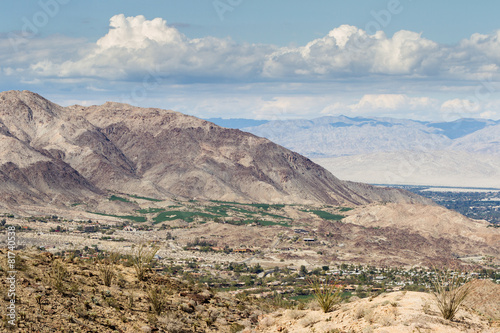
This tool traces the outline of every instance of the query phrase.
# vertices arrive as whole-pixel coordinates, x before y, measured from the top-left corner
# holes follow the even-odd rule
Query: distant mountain
[[[311,159],[342,179],[350,179],[361,182],[376,184],[396,184],[419,185],[450,186],[463,187],[500,188],[500,156],[448,150],[450,151],[414,151],[380,152],[331,158],[317,158]]]
[[[29,91],[9,91],[0,94],[0,145],[3,149],[0,158],[0,203],[67,203],[98,199],[110,191],[160,198],[176,197],[260,202],[321,203],[340,205],[355,205],[378,201],[413,202],[428,202],[427,200],[404,191],[381,188],[341,181],[309,159],[267,140],[239,130],[220,127],[210,122],[169,110],[139,108],[124,104],[108,102],[103,105],[87,107],[79,106],[61,107]]]
[[[340,117],[323,117],[311,120],[296,120],[274,121],[255,127],[247,127],[242,130],[267,138],[292,150],[314,159],[315,162],[323,166],[343,179],[374,183],[411,184],[457,186],[493,186],[500,174],[500,121],[477,119],[462,119],[451,122],[423,122],[404,119],[384,118]]]
[[[476,153],[488,154],[492,154],[500,156],[500,122],[499,124],[488,126],[480,130],[474,132],[458,139],[454,141],[451,147],[454,150],[464,151]]]
[[[204,119],[211,122],[219,126],[227,128],[238,129],[249,127],[259,126],[268,122],[270,121],[266,120],[258,120],[239,118],[232,118],[228,119],[220,118],[207,118],[209,119]]]
[[[425,149],[429,146],[437,150],[450,145],[452,140],[441,133],[441,129],[430,127],[425,123],[410,120],[385,118],[351,118],[343,116],[337,117],[323,117],[311,120],[294,120],[274,121],[255,127],[250,127],[242,129],[256,135],[265,137],[290,149],[310,157],[330,157],[361,154],[376,152],[386,152],[406,150]]]
[[[442,134],[446,136],[451,139],[455,139],[460,138],[489,126],[500,124],[500,121],[496,121],[485,119],[479,119],[463,118],[455,121],[449,122],[434,122],[426,123],[428,126],[441,129],[442,130]]]

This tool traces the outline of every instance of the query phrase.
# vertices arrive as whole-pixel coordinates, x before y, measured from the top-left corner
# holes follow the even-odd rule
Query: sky
[[[498,18],[500,2],[492,0],[476,2],[461,0],[370,0],[348,1],[322,0],[301,1],[293,0],[146,0],[141,2],[125,0],[28,0],[24,1],[4,0],[0,5],[0,90],[31,90],[63,106],[75,104],[90,105],[113,101],[148,107],[171,109],[204,118],[297,119],[335,115],[406,118],[435,121],[450,121],[460,118],[500,119],[500,22]]]

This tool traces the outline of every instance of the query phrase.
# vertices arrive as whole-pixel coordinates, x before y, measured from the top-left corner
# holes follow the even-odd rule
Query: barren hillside
[[[429,202],[422,198],[397,189],[382,189],[370,186],[356,187],[341,181],[309,159],[262,138],[237,130],[223,128],[206,121],[169,110],[137,108],[129,105],[109,102],[100,106],[85,107],[77,106],[63,108],[31,92],[8,91],[0,94],[0,145],[5,148],[0,157],[3,198],[11,204],[44,202],[67,203],[94,199],[108,190],[160,198],[177,197],[261,202],[320,203],[351,206],[376,201],[415,202]]]

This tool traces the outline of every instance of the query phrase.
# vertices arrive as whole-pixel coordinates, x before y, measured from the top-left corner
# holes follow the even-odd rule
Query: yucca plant
[[[313,290],[313,296],[325,314],[333,310],[333,307],[341,301],[341,297],[342,287],[335,284],[335,281],[326,279],[322,281],[318,277],[308,280]]]
[[[471,292],[473,292],[474,286],[471,280],[463,275],[462,272],[451,272],[450,270],[438,271],[436,269],[436,276],[433,282],[434,289],[433,294],[437,302],[438,307],[444,319],[449,320],[453,320],[460,307]]]

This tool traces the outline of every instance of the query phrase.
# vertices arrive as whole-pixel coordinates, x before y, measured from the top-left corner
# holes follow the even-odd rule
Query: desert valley
[[[109,102],[102,105],[62,107],[31,91],[8,91],[0,93],[0,206],[2,257],[2,291],[5,307],[9,304],[9,272],[15,269],[15,325],[10,325],[8,313],[2,314],[2,327],[28,332],[448,332],[500,332],[500,229],[495,219],[498,208],[490,205],[492,219],[482,219],[475,210],[467,217],[442,205],[458,202],[433,192],[424,198],[424,192],[341,180],[327,170],[345,167],[344,172],[366,176],[369,182],[386,156],[375,163],[364,156],[310,158],[243,130],[227,128],[174,111]],[[455,279],[475,286],[451,321],[443,317],[432,294],[445,271],[449,273],[445,288]],[[324,312],[318,295],[328,289],[339,298]],[[311,142],[311,146],[296,149],[302,153],[327,149]],[[488,203],[497,199],[490,189]],[[452,144],[445,140],[435,151]],[[383,149],[373,154],[391,154]],[[476,206],[485,201],[476,197]],[[486,150],[496,146],[483,144]],[[260,136],[258,127],[251,130]]]

